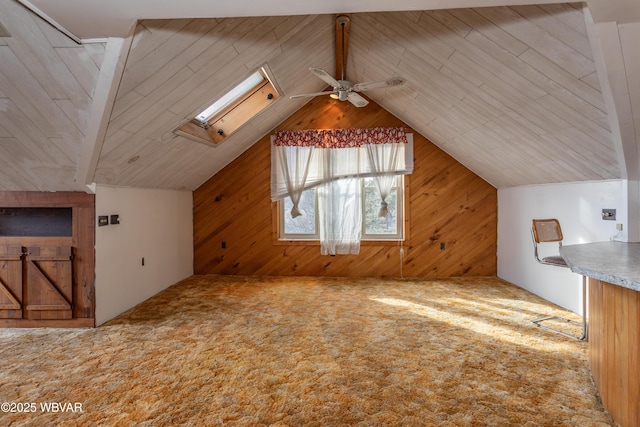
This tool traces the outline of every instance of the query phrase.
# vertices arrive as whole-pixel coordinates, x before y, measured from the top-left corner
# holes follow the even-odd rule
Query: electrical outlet
[[[601,213],[603,221],[604,220],[616,220],[616,209],[602,209],[602,213]]]
[[[622,231],[623,229],[623,224],[619,223],[617,223],[616,226],[616,230],[618,231]]]

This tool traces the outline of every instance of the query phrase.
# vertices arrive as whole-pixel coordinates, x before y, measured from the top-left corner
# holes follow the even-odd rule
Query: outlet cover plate
[[[605,220],[611,220],[615,221],[616,219],[616,209],[602,209],[602,219]]]

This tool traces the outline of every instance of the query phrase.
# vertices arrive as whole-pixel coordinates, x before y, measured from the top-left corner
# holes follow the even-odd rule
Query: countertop
[[[613,241],[562,246],[559,253],[565,260],[572,271],[579,274],[635,290],[640,292],[640,243],[617,242]]]

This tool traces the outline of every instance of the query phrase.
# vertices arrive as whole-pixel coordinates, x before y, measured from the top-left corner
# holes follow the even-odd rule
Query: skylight
[[[252,119],[279,98],[280,94],[269,73],[266,64],[255,71],[205,109],[187,121],[174,131],[175,134],[209,145],[215,146]]]
[[[211,118],[227,108],[249,93],[253,89],[266,80],[266,79],[261,70],[258,70],[228,92],[195,117],[195,119],[202,123],[206,123]]]

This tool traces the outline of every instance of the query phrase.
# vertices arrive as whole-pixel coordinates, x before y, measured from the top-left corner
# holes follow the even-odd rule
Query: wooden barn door
[[[73,301],[72,247],[57,247],[31,246],[26,248],[24,259],[25,265],[24,269],[26,277],[26,282],[25,306],[28,318],[40,320],[49,319],[70,319],[74,316],[72,311]]]
[[[23,270],[22,259],[22,246],[0,246],[0,318],[5,319],[18,319],[23,318],[23,308],[22,304],[23,298],[23,285],[22,274]]]

